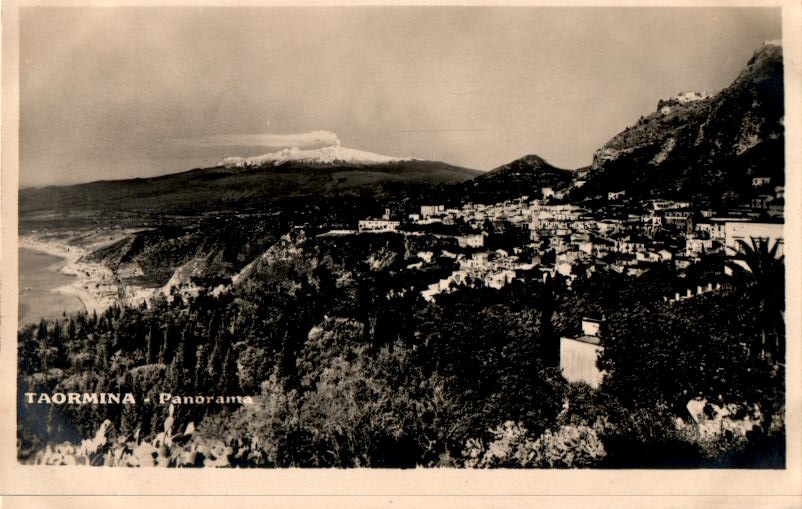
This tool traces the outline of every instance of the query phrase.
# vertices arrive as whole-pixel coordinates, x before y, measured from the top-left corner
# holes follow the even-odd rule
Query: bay
[[[30,323],[37,323],[42,318],[52,319],[61,317],[64,312],[69,313],[85,309],[81,300],[76,296],[53,291],[58,288],[69,284],[76,280],[75,276],[62,273],[58,271],[64,262],[62,258],[38,251],[26,248],[19,248],[19,292],[18,323],[20,327]]]

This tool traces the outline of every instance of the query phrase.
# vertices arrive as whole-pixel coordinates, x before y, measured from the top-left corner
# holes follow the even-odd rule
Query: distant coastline
[[[42,251],[19,247],[19,288],[18,327],[37,322],[43,318],[50,319],[61,317],[64,312],[70,313],[86,309],[84,303],[76,296],[55,291],[59,287],[72,283],[76,277],[60,272],[67,260]]]
[[[112,272],[102,264],[82,261],[82,257],[86,254],[86,250],[78,246],[72,245],[60,239],[38,235],[19,236],[19,247],[52,256],[61,259],[57,267],[51,266],[48,270],[75,277],[72,282],[49,290],[53,293],[72,296],[78,300],[87,312],[101,311],[112,305],[116,300],[117,286]]]

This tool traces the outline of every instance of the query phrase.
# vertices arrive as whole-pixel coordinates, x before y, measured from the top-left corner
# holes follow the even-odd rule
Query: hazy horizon
[[[576,168],[589,165],[594,151],[638,118],[655,110],[658,101],[684,91],[716,92],[730,84],[764,40],[781,38],[780,8],[333,7],[206,7],[21,8],[20,53],[20,187],[155,176],[213,165],[228,156],[253,156],[291,147],[307,148],[336,143],[347,147],[394,156],[433,159],[478,170],[489,170],[528,154],[537,154],[557,167]]]

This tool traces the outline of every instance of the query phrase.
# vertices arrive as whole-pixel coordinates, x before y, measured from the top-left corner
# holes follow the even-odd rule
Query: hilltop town
[[[639,276],[656,264],[669,264],[682,277],[684,269],[708,256],[731,257],[739,251],[738,240],[762,239],[783,244],[784,186],[773,186],[770,177],[754,177],[753,182],[755,198],[741,207],[718,212],[688,201],[628,199],[625,192],[609,192],[604,202],[590,205],[569,203],[565,193],[545,186],[540,197],[527,196],[488,205],[468,202],[458,208],[447,208],[441,204],[423,205],[419,211],[402,217],[388,209],[381,218],[366,218],[359,221],[357,231],[335,230],[328,234],[396,232],[403,235],[429,238],[432,242],[419,241],[421,249],[406,267],[410,270],[418,270],[438,260],[448,260],[455,270],[446,277],[432,283],[420,293],[429,301],[458,286],[485,286],[498,289],[514,279],[523,277],[540,280],[559,274],[567,279],[567,285],[581,274],[588,278],[598,271],[609,270],[630,276]],[[721,263],[722,276],[731,271]],[[697,284],[709,282],[689,282],[695,293]]]

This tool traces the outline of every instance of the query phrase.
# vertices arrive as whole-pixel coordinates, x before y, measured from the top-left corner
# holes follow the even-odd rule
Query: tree
[[[238,393],[240,389],[239,380],[239,376],[237,364],[237,356],[233,347],[229,346],[227,350],[224,358],[219,388],[220,388],[222,394],[230,395]]]
[[[154,363],[158,362],[160,344],[159,346],[159,340],[161,336],[159,329],[155,322],[151,322],[146,340],[147,346],[147,363]]]
[[[208,347],[205,345],[200,345],[197,350],[196,355],[195,377],[194,382],[194,389],[199,391],[206,388],[208,364],[209,364]]]
[[[173,392],[180,392],[184,387],[183,355],[183,349],[179,349],[177,354],[174,357],[170,365],[170,386]]]
[[[18,335],[18,362],[20,375],[26,374],[26,375],[38,373],[41,368],[41,357],[38,351],[38,342],[33,333],[33,328],[27,327]]]
[[[37,329],[36,338],[39,348],[39,357],[41,364],[42,371],[46,373],[49,367],[48,358],[48,335],[47,322],[43,317]]]
[[[214,343],[212,351],[209,358],[208,369],[209,376],[208,380],[213,381],[217,381],[221,375],[226,348],[226,346],[223,332],[218,331],[214,339]]]
[[[178,341],[178,333],[174,324],[169,323],[165,330],[163,346],[160,358],[162,363],[169,365],[172,361],[175,354]]]
[[[753,346],[751,350],[753,356],[759,354],[782,362],[784,358],[784,338],[785,334],[784,317],[785,300],[784,281],[784,255],[776,256],[781,242],[777,241],[770,247],[768,239],[756,239],[752,237],[749,243],[741,239],[737,240],[738,250],[734,257],[726,262],[739,282],[745,285],[748,291],[744,298],[756,300],[757,310],[756,318],[760,329],[760,343]]]
[[[549,275],[547,278],[539,297],[537,305],[541,314],[539,332],[539,339],[542,344],[543,354],[543,361],[546,366],[555,367],[560,365],[559,339],[555,333],[552,322],[552,318],[555,310],[555,293],[554,291],[555,283]]]

